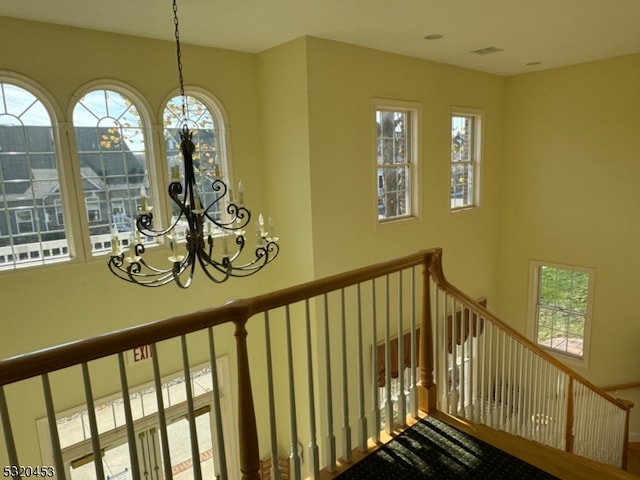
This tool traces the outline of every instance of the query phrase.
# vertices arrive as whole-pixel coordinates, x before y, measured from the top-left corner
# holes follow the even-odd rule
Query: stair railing
[[[377,441],[383,428],[389,432],[406,422],[407,412],[417,418],[419,409],[435,410],[431,339],[429,292],[429,267],[436,250],[431,250],[244,300],[231,301],[225,305],[54,347],[0,361],[0,420],[3,429],[4,449],[0,442],[0,461],[5,453],[7,466],[41,465],[33,421],[41,414],[47,418],[52,467],[58,479],[68,478],[71,470],[60,435],[57,412],[78,383],[81,387],[88,427],[87,439],[93,452],[73,465],[93,461],[96,478],[106,478],[102,457],[105,451],[96,401],[114,373],[119,377],[119,393],[123,405],[131,476],[135,480],[162,472],[167,479],[173,478],[168,425],[173,420],[165,415],[162,377],[176,363],[181,364],[186,392],[188,435],[184,442],[191,445],[193,478],[202,478],[196,407],[192,367],[208,358],[211,366],[225,348],[235,371],[239,473],[230,468],[229,443],[221,434],[221,407],[215,394],[219,389],[216,367],[211,368],[213,431],[217,478],[259,479],[261,458],[271,457],[271,479],[283,478],[281,456],[289,456],[290,478],[319,478],[322,468],[334,473],[340,464],[352,462],[352,450],[367,451],[370,440]],[[139,370],[132,372],[125,359],[126,352],[149,343],[152,363],[145,381],[153,383],[157,398],[151,408],[158,416],[157,447],[152,455],[138,440],[137,425],[146,419],[137,409],[131,389],[142,375]],[[402,404],[399,411],[381,405],[378,364],[375,358],[380,343],[386,346],[382,375],[388,388],[394,376],[404,377],[405,365],[410,373],[393,405]],[[392,340],[401,333],[411,337],[409,364],[401,348],[400,356],[391,355]],[[29,472],[17,469],[6,471],[13,478],[29,477]],[[421,352],[419,372],[416,359],[419,343]],[[228,347],[231,335],[235,338],[235,350]],[[270,419],[258,423],[256,417]],[[21,399],[29,397],[29,406]]]
[[[604,442],[623,442],[619,425],[628,409],[578,376],[503,323],[446,281],[442,272],[441,249],[434,249],[244,300],[0,361],[0,419],[4,434],[4,450],[0,443],[0,459],[13,466],[41,464],[33,419],[46,415],[52,464],[58,479],[67,479],[70,469],[60,437],[57,412],[62,404],[67,407],[77,382],[86,408],[92,454],[87,461],[102,458],[105,448],[95,402],[111,387],[107,375],[115,373],[123,404],[132,480],[144,478],[152,471],[173,479],[168,424],[173,420],[165,415],[162,376],[178,364],[185,380],[188,433],[194,479],[202,478],[197,418],[201,400],[195,396],[192,368],[208,360],[211,366],[214,472],[217,478],[259,480],[262,459],[270,460],[270,479],[320,478],[321,470],[333,475],[381,440],[381,431],[392,433],[423,412],[438,409],[591,457],[602,445],[592,432],[601,424],[584,421],[593,417],[610,429]],[[234,374],[238,468],[230,439],[223,436],[216,358],[225,353]],[[131,400],[132,382],[152,382],[156,399],[152,409],[158,416],[155,456],[136,443],[137,426],[146,419]],[[152,353],[148,376],[126,365],[125,352],[149,343]],[[94,461],[96,478],[106,478],[102,461]],[[28,476],[26,471],[9,470],[13,479]],[[288,472],[281,471],[282,457],[288,457]]]
[[[435,285],[434,294],[435,353],[438,390],[438,409],[455,416],[498,429],[594,460],[625,469],[628,444],[629,411],[633,405],[614,398],[573,371],[543,349],[498,319],[485,308],[447,281],[442,270],[441,251],[433,259],[432,274]]]

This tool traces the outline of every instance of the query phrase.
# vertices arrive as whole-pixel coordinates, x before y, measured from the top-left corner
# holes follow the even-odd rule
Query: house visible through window
[[[451,210],[473,207],[478,205],[479,197],[479,173],[481,118],[479,113],[453,113],[451,117],[451,167],[450,206]]]
[[[532,276],[534,284],[534,298],[532,303],[533,333],[534,339],[540,346],[579,359],[584,359],[588,346],[588,337],[593,289],[594,272],[590,269],[532,262]]]
[[[51,111],[44,103],[44,95],[35,92],[30,85],[5,82],[0,79],[0,269],[11,269],[26,266],[37,265],[69,259],[67,233],[61,217],[57,215],[56,205],[61,201],[58,164]]]
[[[153,208],[153,221],[159,229],[165,228],[171,216],[178,213],[176,207],[167,212],[164,203],[153,206],[155,188],[166,191],[166,177],[154,175],[157,166],[149,161],[149,139],[151,120],[142,98],[122,84],[93,88],[73,95],[78,101],[72,106],[73,131],[69,132],[72,142],[59,142],[55,103],[42,87],[16,73],[4,74],[0,71],[0,271],[69,260],[75,252],[69,252],[71,234],[75,235],[76,252],[98,255],[109,253],[114,232],[123,246],[127,246],[134,236],[133,226],[142,205]],[[226,204],[232,193],[213,188],[217,178],[225,179],[236,200],[241,200],[240,188],[232,185],[225,145],[228,130],[224,108],[209,94],[196,88],[187,97],[187,123],[196,147],[193,156],[199,195],[203,205],[213,205],[206,211],[211,219],[223,219],[230,215]],[[170,176],[184,176],[180,147],[180,135],[183,125],[182,99],[179,95],[168,101],[163,110],[163,123]],[[141,241],[149,243],[156,241],[154,237],[143,235]],[[67,152],[69,145],[76,146],[76,152]]]
[[[403,104],[394,105],[395,102],[388,102],[384,104],[378,103],[375,111],[376,135],[376,157],[377,175],[376,179],[378,220],[382,222],[397,219],[415,217],[417,206],[416,170],[417,156],[418,109],[414,106],[408,107]]]
[[[106,252],[110,246],[110,237],[113,231],[122,236],[125,245],[128,241],[131,230],[131,219],[137,216],[137,204],[141,189],[149,186],[145,132],[143,119],[140,110],[127,95],[112,90],[98,89],[86,93],[74,107],[73,119],[83,190],[87,199],[85,203],[93,254]],[[114,210],[118,210],[120,214],[113,215]]]

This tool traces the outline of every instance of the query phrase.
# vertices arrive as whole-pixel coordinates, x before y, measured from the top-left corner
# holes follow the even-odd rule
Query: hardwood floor
[[[630,446],[627,467],[626,471],[563,452],[538,443],[481,425],[465,422],[440,412],[434,412],[434,416],[465,432],[489,443],[563,480],[582,480],[607,479],[630,480],[634,478],[640,478],[640,443],[635,443]]]

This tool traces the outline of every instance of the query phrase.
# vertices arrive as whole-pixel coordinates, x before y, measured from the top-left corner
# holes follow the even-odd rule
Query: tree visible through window
[[[216,178],[225,178],[228,188],[233,189],[227,166],[222,142],[224,138],[222,117],[221,113],[213,110],[201,100],[191,95],[186,95],[186,103],[187,125],[192,135],[192,140],[195,146],[193,157],[197,188],[203,205],[211,206],[221,194],[211,187]],[[180,134],[184,125],[181,96],[176,96],[167,102],[163,113],[164,131],[168,163],[168,168],[170,172],[177,168],[180,173],[180,177],[184,180],[184,169],[182,155],[180,150],[181,140]],[[232,191],[208,210],[209,215],[219,218],[225,215],[226,203],[231,195],[241,195]],[[172,215],[179,215],[178,207],[172,203]],[[178,226],[181,231],[186,223]]]
[[[535,320],[535,341],[540,345],[558,352],[580,358],[584,357],[586,345],[586,336],[590,310],[590,302],[593,280],[593,274],[590,270],[540,264],[534,264],[536,283]]]
[[[417,154],[415,137],[417,133],[415,124],[417,116],[416,109],[410,108],[378,107],[375,112],[375,116],[377,135],[376,146],[377,168],[377,198],[378,220],[382,221],[415,216],[414,207],[414,172]]]

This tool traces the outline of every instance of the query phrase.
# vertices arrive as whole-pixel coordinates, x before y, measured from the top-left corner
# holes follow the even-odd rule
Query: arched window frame
[[[0,70],[0,83],[14,86],[22,89],[34,96],[46,111],[49,117],[57,176],[55,180],[58,184],[59,197],[51,200],[51,215],[58,219],[64,219],[63,223],[64,239],[47,241],[42,234],[46,231],[48,223],[46,219],[48,211],[46,206],[43,206],[45,229],[36,222],[34,227],[38,236],[38,248],[27,253],[28,258],[16,259],[15,252],[10,260],[0,251],[0,255],[5,261],[0,264],[0,271],[15,271],[24,267],[28,268],[45,267],[52,264],[74,260],[77,251],[73,239],[73,229],[71,220],[75,214],[68,194],[71,181],[69,167],[64,160],[68,156],[61,138],[61,132],[64,128],[62,112],[53,96],[40,84],[25,76],[16,72],[4,70]],[[1,232],[8,236],[7,232]]]
[[[68,108],[68,116],[73,140],[72,144],[73,172],[75,183],[78,187],[75,192],[77,205],[80,206],[78,215],[79,229],[82,233],[84,256],[88,261],[94,258],[101,258],[110,252],[113,227],[117,222],[111,217],[110,222],[110,231],[92,239],[88,220],[78,144],[78,140],[75,134],[74,113],[77,103],[88,94],[95,91],[112,91],[126,97],[135,107],[140,117],[140,128],[144,137],[146,168],[147,177],[144,194],[148,196],[150,205],[159,205],[158,198],[160,189],[157,163],[154,159],[155,146],[153,133],[152,110],[144,96],[126,83],[110,79],[104,79],[88,83],[79,88],[72,96]],[[133,232],[128,229],[117,232],[121,245],[127,246]],[[131,212],[131,222],[119,222],[128,224],[133,222],[133,212]],[[113,218],[113,211],[108,215]],[[99,246],[94,249],[94,242]],[[153,243],[153,238],[147,240]],[[139,192],[141,197],[143,192]]]
[[[228,118],[226,111],[224,107],[217,97],[205,89],[197,86],[190,85],[184,87],[184,92],[187,97],[191,97],[199,101],[207,107],[213,118],[217,131],[218,149],[218,153],[221,171],[220,173],[228,187],[233,191],[234,196],[237,196],[238,186],[234,181],[231,157],[230,144],[230,130]],[[168,162],[168,156],[165,138],[164,112],[168,102],[175,98],[180,96],[179,90],[174,90],[171,94],[167,95],[162,104],[160,111],[160,123],[162,143],[163,157],[164,162],[162,167],[165,171],[165,187],[164,191],[166,192],[171,181]],[[172,207],[170,198],[166,195],[162,195],[161,199],[164,203],[166,212],[171,215]]]

